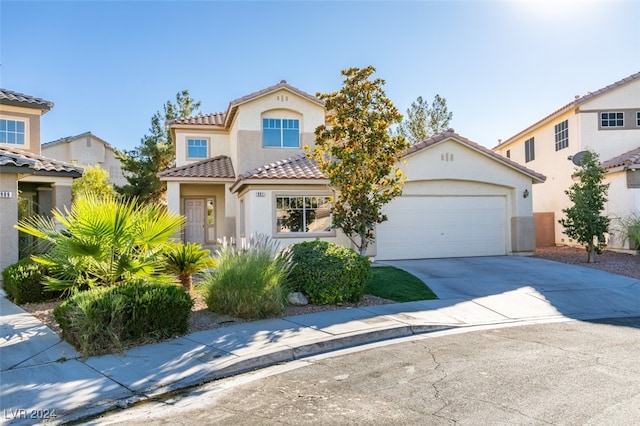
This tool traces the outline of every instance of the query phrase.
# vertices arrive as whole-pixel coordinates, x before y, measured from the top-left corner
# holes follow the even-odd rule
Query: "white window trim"
[[[604,130],[611,129],[620,129],[625,127],[625,119],[623,111],[602,111],[599,115],[599,128]],[[603,123],[604,118],[603,117],[604,114],[614,114],[616,118],[607,117],[607,123],[611,123],[613,120],[614,124],[613,125],[609,124],[605,125]],[[618,117],[617,119],[617,114],[622,114],[622,124],[617,126]]]
[[[210,150],[211,142],[209,137],[195,136],[187,136],[185,139],[185,156],[186,160],[200,161],[205,159],[210,158]],[[204,140],[207,142],[206,151],[205,157],[189,157],[189,140]]]
[[[326,232],[278,232],[277,199],[279,197],[333,197],[335,200],[335,194],[325,191],[274,191],[272,195],[272,235],[276,238],[309,238],[336,237],[336,229],[332,226],[330,230]],[[331,223],[333,226],[333,217],[330,213]]]
[[[1,145],[16,147],[20,147],[20,149],[31,148],[30,139],[30,117],[19,117],[17,116],[0,114],[0,119],[15,121],[20,121],[24,123],[25,127],[25,141],[24,145],[5,143],[0,142],[0,146]]]
[[[266,115],[261,117],[261,123],[262,149],[299,149],[302,147],[301,126],[301,120],[296,117],[289,117],[267,116]],[[281,133],[280,142],[280,146],[265,146],[264,141],[264,119],[271,120],[281,120],[281,122],[285,120],[296,120],[298,123],[298,146],[294,147],[284,146],[284,136],[283,132],[284,128],[281,123],[280,131]]]

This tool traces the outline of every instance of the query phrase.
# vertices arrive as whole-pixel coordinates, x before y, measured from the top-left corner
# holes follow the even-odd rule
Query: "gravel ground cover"
[[[604,251],[602,255],[597,255],[595,263],[587,263],[587,254],[585,249],[565,246],[538,248],[533,256],[558,262],[582,266],[640,279],[640,256],[631,254],[608,251]],[[191,292],[192,296],[195,302],[190,320],[189,333],[244,322],[242,320],[218,314],[208,311],[202,295],[196,292]],[[392,301],[365,294],[364,298],[359,304],[288,306],[282,316],[298,315],[357,306],[367,306],[392,303]],[[53,317],[52,312],[58,301],[43,303],[22,305],[25,310],[29,312],[57,333],[62,332]]]

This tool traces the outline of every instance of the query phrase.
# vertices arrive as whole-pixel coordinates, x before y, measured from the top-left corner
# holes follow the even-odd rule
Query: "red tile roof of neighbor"
[[[34,108],[47,111],[54,106],[53,102],[21,93],[4,89],[0,89],[0,104],[19,106]]]
[[[162,172],[158,173],[158,177],[199,178],[209,178],[232,179],[236,177],[230,157],[224,156],[217,156],[212,158],[211,158],[187,165],[166,170]]]
[[[528,127],[495,146],[494,149],[508,145],[516,139],[522,136],[536,128],[542,124],[547,122],[566,112],[578,107],[583,103],[617,88],[623,86],[640,78],[640,72],[631,75],[596,91],[588,93],[582,97],[578,96],[572,101],[565,105]]]
[[[83,168],[72,164],[57,160],[52,159],[3,145],[0,148],[0,166],[9,166],[22,167],[36,171],[57,172],[61,174],[69,174],[74,177],[81,176],[84,170]]]
[[[603,169],[609,169],[619,167],[635,165],[640,165],[640,147],[639,147],[632,150],[610,159],[605,161],[600,164]]]

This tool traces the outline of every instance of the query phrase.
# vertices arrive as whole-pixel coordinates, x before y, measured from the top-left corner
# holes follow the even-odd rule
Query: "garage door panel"
[[[378,252],[377,259],[399,259],[501,255],[506,254],[506,197],[482,196],[458,196],[454,197],[432,196],[408,196],[395,199],[384,209],[390,220],[378,225],[376,233]]]

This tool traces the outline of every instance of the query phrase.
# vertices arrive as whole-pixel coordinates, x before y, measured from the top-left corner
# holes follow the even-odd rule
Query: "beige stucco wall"
[[[18,222],[18,187],[16,174],[0,173],[0,192],[11,192],[11,198],[0,198],[0,272],[8,266],[18,261],[18,231],[12,227]],[[0,284],[2,281],[2,277],[0,273]]]
[[[640,188],[627,188],[626,172],[620,168],[619,170],[608,173],[605,182],[609,183],[608,196],[608,200],[606,204],[604,213],[612,219],[608,244],[610,247],[618,249],[626,249],[630,246],[622,237],[618,230],[619,224],[618,220],[627,216],[633,212],[640,212]]]
[[[42,148],[42,155],[58,160],[80,165],[82,166],[93,165],[98,165],[102,169],[109,173],[110,180],[114,185],[121,186],[128,184],[123,174],[121,161],[116,158],[114,149],[92,135],[86,135],[79,138],[60,143],[53,144]]]
[[[228,133],[224,131],[210,129],[194,128],[190,129],[178,128],[175,133],[176,153],[176,166],[178,167],[200,161],[202,159],[187,159],[187,139],[207,139],[209,142],[209,157],[214,157],[222,155],[231,157],[230,141],[230,137]]]
[[[401,168],[407,176],[407,182],[403,190],[403,195],[480,196],[504,196],[507,204],[507,216],[505,225],[506,245],[509,254],[532,252],[535,247],[535,233],[532,196],[533,189],[532,178],[452,139],[430,148],[424,149],[406,157]],[[524,197],[526,191],[530,196]]]
[[[574,241],[564,234],[564,229],[557,221],[564,217],[562,210],[572,205],[565,192],[574,182],[572,175],[577,167],[567,158],[580,151],[591,149],[597,152],[602,162],[638,147],[640,132],[640,127],[635,126],[635,115],[631,112],[640,110],[640,80],[620,87],[581,104],[578,109],[573,109],[554,119],[548,123],[518,138],[508,145],[496,148],[497,152],[506,155],[506,151],[510,149],[511,159],[547,176],[547,182],[533,186],[533,212],[553,212],[555,216],[555,244],[563,244],[576,245]],[[638,208],[637,189],[626,188],[625,178],[621,172],[619,176],[609,176],[606,181],[611,183],[608,195],[609,201],[603,213],[611,215],[626,215]],[[621,110],[629,113],[625,116],[626,124],[624,129],[599,129],[600,112],[612,112]],[[566,119],[569,121],[569,147],[556,152],[554,125]],[[524,141],[535,136],[535,160],[525,164]],[[609,243],[611,248],[620,248],[620,243],[613,237]]]
[[[292,237],[275,234],[276,228],[275,195],[330,195],[331,191],[326,186],[320,185],[305,185],[303,186],[289,186],[279,189],[268,189],[257,187],[244,192],[241,196],[245,204],[245,224],[244,228],[246,237],[257,234],[266,234],[278,240],[283,247],[303,241],[311,241],[319,238],[322,240],[351,247],[351,242],[340,230],[336,230],[329,235],[320,237],[316,233],[312,236],[306,237],[298,235]],[[241,220],[240,215],[238,215],[238,238],[240,238]]]
[[[6,105],[0,105],[0,118],[11,120],[19,120],[25,122],[25,145],[7,144],[8,146],[25,150],[39,155],[41,154],[40,139],[40,122],[41,112],[42,111],[30,108],[24,108]]]
[[[237,115],[231,127],[231,146],[235,148],[235,153],[232,148],[232,158],[238,174],[248,171],[268,163],[303,153],[303,145],[314,146],[315,134],[315,129],[324,122],[325,113],[323,107],[305,98],[285,89],[282,89],[253,100],[239,106]],[[285,148],[262,148],[262,118],[294,118],[300,120],[300,137],[301,145],[299,149]]]

